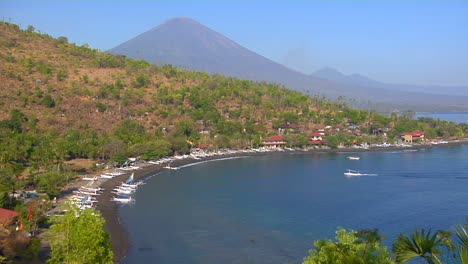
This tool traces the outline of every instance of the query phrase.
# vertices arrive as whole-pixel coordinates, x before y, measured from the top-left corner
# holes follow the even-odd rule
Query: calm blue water
[[[131,247],[128,255],[121,263],[266,263],[300,263],[311,247],[313,240],[326,237],[332,238],[337,226],[356,229],[365,228],[377,228],[387,237],[386,244],[391,245],[392,241],[399,232],[409,233],[415,227],[439,229],[449,229],[455,224],[463,223],[468,213],[468,146],[434,148],[425,150],[366,153],[354,154],[362,157],[358,162],[346,159],[349,154],[328,153],[316,154],[290,154],[245,158],[206,163],[156,175],[137,191],[135,204],[119,208],[121,220],[129,233]],[[379,175],[374,176],[347,178],[342,174],[348,168]]]
[[[414,118],[416,119],[420,117],[429,117],[442,120],[449,121],[457,123],[468,123],[468,113],[466,112],[445,113],[436,113],[422,112],[419,112],[415,113]]]

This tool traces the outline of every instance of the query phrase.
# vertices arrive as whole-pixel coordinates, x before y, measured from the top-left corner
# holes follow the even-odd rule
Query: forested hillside
[[[169,66],[154,66],[147,63],[90,49],[87,45],[78,46],[68,42],[66,37],[53,38],[46,34],[37,33],[32,26],[22,31],[17,25],[1,22],[0,27],[0,164],[1,181],[0,191],[7,191],[30,184],[52,195],[58,193],[67,179],[68,172],[64,162],[69,159],[80,158],[122,162],[131,156],[152,159],[176,153],[186,153],[196,146],[210,149],[225,148],[246,148],[260,146],[264,137],[278,134],[278,128],[286,124],[297,124],[296,133],[284,133],[290,147],[306,147],[309,133],[329,125],[353,126],[357,133],[334,132],[326,142],[333,148],[339,144],[348,145],[364,141],[392,141],[399,137],[399,133],[418,129],[426,132],[429,137],[463,137],[467,128],[452,123],[430,120],[422,122],[399,116],[386,117],[369,111],[352,110],[346,106],[345,99],[332,103],[319,95],[305,95],[274,84],[249,81],[197,72],[185,71]]]

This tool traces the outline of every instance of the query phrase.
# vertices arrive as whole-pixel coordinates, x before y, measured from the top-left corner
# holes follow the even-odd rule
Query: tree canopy
[[[51,257],[47,262],[51,264],[60,263],[70,263],[93,264],[98,263],[103,264],[108,263],[112,263],[113,254],[109,240],[109,235],[103,229],[103,225],[105,221],[101,216],[99,211],[88,209],[82,210],[70,205],[66,214],[60,217],[56,217],[52,220],[52,224],[47,232],[47,237],[50,241],[51,253]]]
[[[354,264],[379,264],[392,263],[390,255],[385,246],[382,245],[380,237],[375,230],[358,232],[352,230],[348,231],[342,228],[337,228],[335,241],[327,239],[314,241],[314,248],[309,251],[309,256],[304,258],[303,264],[341,264],[345,263]]]

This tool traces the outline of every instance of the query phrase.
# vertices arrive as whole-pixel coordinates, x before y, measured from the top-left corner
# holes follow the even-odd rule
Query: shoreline
[[[133,172],[135,181],[144,180],[149,177],[158,173],[168,170],[164,165],[157,165],[146,162],[141,164],[140,169],[126,173],[100,183],[100,186],[106,190],[97,198],[98,201],[97,210],[101,211],[102,216],[105,219],[104,230],[109,233],[112,246],[112,250],[114,254],[114,263],[118,263],[127,255],[130,245],[127,230],[120,224],[118,212],[119,204],[109,200],[115,195],[109,192],[122,182]],[[296,153],[345,153],[368,152],[375,152],[396,151],[416,149],[426,149],[434,147],[442,147],[451,146],[468,145],[468,139],[458,141],[435,145],[430,144],[426,145],[413,145],[410,147],[374,147],[366,149],[343,148],[341,149],[319,149],[284,151],[258,152],[248,153],[250,152],[239,152],[222,155],[214,155],[197,159],[191,158],[181,159],[177,159],[172,162],[171,166],[176,167],[201,162],[226,158],[246,156],[250,157],[276,155],[280,155]]]

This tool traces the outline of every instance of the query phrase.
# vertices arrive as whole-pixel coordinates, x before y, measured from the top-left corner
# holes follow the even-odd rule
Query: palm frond
[[[460,248],[459,251],[459,259],[461,264],[468,264],[468,249],[464,248]]]
[[[459,244],[458,246],[459,258],[461,264],[468,264],[468,232],[467,230],[468,226],[459,225],[454,228]]]
[[[461,247],[468,248],[468,233],[467,228],[462,225],[459,225],[454,228],[455,230],[455,232]]]
[[[415,257],[420,257],[424,259],[430,264],[437,263],[434,261],[440,262],[438,256],[441,252],[438,247],[446,245],[443,241],[444,234],[440,235],[438,231],[432,234],[431,230],[427,231],[424,229],[419,230],[415,229],[410,235],[409,237],[404,234],[400,234],[397,238],[393,246],[393,250],[395,257],[396,263],[403,263]]]

